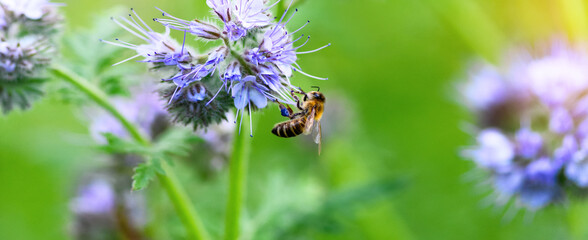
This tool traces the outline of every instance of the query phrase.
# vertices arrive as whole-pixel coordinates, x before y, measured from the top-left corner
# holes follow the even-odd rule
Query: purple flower
[[[574,123],[572,118],[568,111],[564,108],[561,107],[554,109],[551,114],[549,125],[550,130],[556,133],[560,134],[564,134],[572,130],[574,126]]]
[[[558,200],[562,197],[562,190],[557,184],[557,180],[556,176],[559,169],[555,164],[551,162],[549,158],[542,158],[532,162],[526,167],[525,172],[526,176],[520,190],[520,202],[532,210],[535,210],[544,207],[549,204]]]
[[[556,107],[561,105],[568,99],[572,98],[578,94],[588,86],[588,58],[583,52],[569,49],[562,44],[555,44],[550,54],[544,57],[529,62],[526,69],[526,73],[531,90],[547,105],[551,107]]]
[[[225,23],[229,22],[231,19],[231,5],[229,0],[206,0],[207,5],[214,11],[221,20]]]
[[[225,24],[225,31],[230,41],[236,41],[247,35],[247,29],[233,22],[229,22]]]
[[[227,66],[225,73],[223,75],[223,79],[229,81],[238,81],[240,80],[242,75],[241,74],[240,66],[239,66],[238,62],[233,62]]]
[[[504,78],[492,67],[486,67],[470,75],[470,80],[460,86],[460,90],[465,99],[466,103],[476,110],[483,110],[492,107],[505,101],[508,96],[510,90]]]
[[[106,214],[113,210],[115,205],[116,201],[115,193],[113,188],[110,184],[105,181],[100,180],[96,180],[85,186],[81,190],[79,194],[70,204],[71,210],[78,214]]]
[[[156,18],[153,20],[162,24],[166,27],[177,30],[184,31],[196,36],[206,39],[212,40],[217,39],[221,37],[221,33],[219,29],[215,26],[209,23],[204,22],[197,19],[190,21],[183,20],[175,17],[169,14],[158,8],[162,13],[162,15],[172,19],[160,19]]]
[[[233,85],[232,89],[231,89],[234,100],[234,104],[237,110],[237,117],[241,111],[241,118],[240,122],[242,123],[242,119],[244,114],[245,107],[248,107],[249,113],[251,118],[251,111],[252,107],[259,109],[267,107],[268,93],[269,89],[268,89],[262,84],[258,83],[255,76],[247,76],[242,79]],[[251,129],[250,135],[253,136]],[[239,130],[241,126],[240,124]]]
[[[266,26],[270,24],[271,22],[270,14],[265,12],[280,1],[277,1],[269,7],[266,7],[263,0],[236,0],[232,1],[224,0],[207,0],[207,5],[212,8],[217,15],[225,24],[225,33],[230,41],[236,41],[247,35],[247,31],[253,28]]]
[[[554,152],[554,166],[558,167],[559,168],[571,160],[574,155],[578,150],[578,144],[574,136],[572,135],[566,135],[563,139],[560,147],[557,148]]]
[[[583,188],[588,187],[588,150],[585,149],[587,148],[583,148],[574,154],[571,161],[566,165],[565,172],[565,176],[574,183],[578,186]]]
[[[310,22],[308,22],[298,29],[290,33],[288,33],[284,27],[288,22],[282,23],[280,22],[275,26],[266,30],[263,40],[258,47],[247,51],[245,57],[252,65],[259,65],[263,64],[267,65],[274,64],[280,71],[280,73],[286,77],[290,77],[292,74],[292,70],[297,71],[306,76],[321,80],[326,80],[329,78],[322,78],[311,75],[302,71],[300,67],[296,62],[298,54],[302,54],[313,53],[331,45],[329,44],[311,51],[297,52],[297,50],[305,45],[311,37],[307,37],[304,43],[296,47],[292,45],[300,39],[302,39],[303,35],[294,40],[293,40],[291,36],[306,26]]]
[[[516,133],[517,153],[523,157],[528,158],[532,158],[537,156],[543,145],[543,140],[540,134],[532,131],[528,128],[523,128]]]
[[[188,101],[195,102],[200,101],[204,99],[206,95],[206,88],[201,84],[194,84],[194,85],[186,89],[187,94],[186,98],[187,96]]]
[[[473,149],[467,150],[463,154],[471,158],[480,166],[498,171],[498,172],[505,171],[510,166],[515,155],[515,150],[513,145],[507,137],[498,130],[494,129],[487,129],[480,132],[477,137],[478,146]]]
[[[114,104],[123,115],[133,123],[139,126],[142,131],[150,135],[153,123],[154,123],[158,116],[165,115],[164,104],[157,95],[154,88],[147,87],[132,89],[132,99],[122,98],[113,99]],[[120,122],[110,115],[104,112],[96,110],[93,110],[88,112],[91,117],[90,134],[97,141],[104,144],[106,140],[103,136],[104,133],[110,133],[120,137],[128,137],[128,133],[124,127],[120,123]]]
[[[43,54],[50,50],[48,42],[33,36],[29,36],[18,40],[0,40],[0,81],[14,81],[32,76],[38,67],[48,64],[48,59]]]
[[[481,125],[483,129],[489,125],[494,127],[494,131],[484,130],[478,134],[478,146],[468,152],[467,156],[488,172],[499,195],[507,199],[516,198],[519,204],[532,210],[536,210],[558,202],[564,199],[564,190],[567,183],[572,182],[581,188],[588,188],[588,166],[586,162],[588,151],[588,57],[582,49],[567,47],[560,40],[542,56],[531,58],[534,54],[523,52],[521,58],[509,56],[509,59],[520,59],[500,67],[509,74],[501,74],[496,71],[477,71],[466,84],[465,98],[467,106],[472,106],[480,118]],[[514,144],[516,151],[510,152],[510,140],[514,135]],[[525,126],[517,130],[512,126],[518,122]],[[494,65],[482,69],[496,69]]]
[[[17,17],[23,16],[29,19],[36,20],[40,19],[52,9],[50,7],[63,5],[58,3],[52,3],[48,0],[1,0],[0,4],[9,11],[13,12]]]
[[[109,44],[134,50],[137,54],[113,65],[117,65],[136,58],[140,56],[144,58],[143,62],[153,63],[155,67],[170,66],[174,66],[178,64],[178,62],[189,62],[191,59],[191,55],[184,47],[184,45],[180,46],[177,42],[170,37],[170,31],[167,26],[165,33],[158,33],[153,31],[136,13],[133,9],[131,9],[135,17],[131,14],[129,14],[129,18],[120,17],[120,21],[115,18],[111,18],[115,23],[132,34],[146,42],[147,43],[138,45],[123,41],[117,38],[115,42],[108,41],[100,39],[101,41]]]
[[[520,168],[512,166],[514,167],[505,170],[505,171],[498,173],[494,176],[493,182],[494,186],[497,190],[498,198],[505,202],[513,195],[517,194],[521,187],[525,176],[524,171]]]

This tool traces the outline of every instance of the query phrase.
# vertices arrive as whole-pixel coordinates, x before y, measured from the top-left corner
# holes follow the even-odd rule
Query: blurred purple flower
[[[466,106],[471,106],[479,114],[483,130],[478,133],[476,146],[465,155],[490,174],[499,196],[509,198],[514,197],[524,206],[533,211],[564,200],[564,186],[570,182],[581,188],[588,188],[588,168],[586,162],[588,139],[588,57],[581,48],[568,47],[558,40],[546,54],[535,58],[525,57],[502,68],[509,74],[501,74],[495,71],[480,71],[475,73],[465,85],[464,97]],[[511,142],[513,138],[516,151],[511,152],[509,146]],[[512,123],[522,123],[523,127],[518,129]],[[520,53],[524,56],[533,56],[529,53]],[[496,69],[492,65],[483,69]],[[523,102],[516,100],[524,96]],[[488,131],[488,125],[495,127]],[[492,106],[500,104],[497,109]]]
[[[6,9],[14,13],[16,17],[24,16],[29,19],[36,20],[40,19],[51,10],[51,7],[59,6],[63,5],[58,3],[53,3],[48,0],[0,0],[0,4]]]
[[[561,107],[559,107],[553,110],[552,110],[550,119],[549,124],[549,129],[555,133],[560,134],[565,134],[572,130],[573,130],[574,124],[572,117],[566,109]]]
[[[73,212],[77,214],[107,214],[114,210],[114,207],[116,203],[116,196],[115,192],[113,188],[110,184],[105,181],[101,180],[95,180],[87,185],[83,186],[77,197],[70,202],[70,206]]]
[[[576,96],[584,90],[588,85],[588,56],[583,52],[568,48],[562,43],[555,43],[549,55],[530,61],[527,66],[526,71],[527,80],[531,90],[542,102],[548,106],[553,107],[561,106],[567,100]]]
[[[141,131],[151,136],[151,130],[156,119],[160,116],[165,116],[166,112],[164,108],[165,103],[163,103],[155,92],[154,88],[145,87],[134,89],[131,93],[132,99],[122,98],[117,98],[113,100],[113,103],[122,114],[133,123],[139,126]],[[98,112],[95,110],[90,112],[91,120],[90,133],[95,140],[101,143],[105,143],[106,141],[102,134],[105,133],[110,133],[120,137],[128,137],[128,134],[124,127],[114,118],[109,114],[102,112]]]
[[[492,169],[501,172],[503,171],[511,165],[515,154],[514,146],[509,139],[496,129],[487,129],[480,132],[477,136],[478,146],[473,149],[466,150],[464,153],[465,156],[469,157],[481,167]]]
[[[530,163],[525,170],[526,176],[524,181],[520,189],[520,200],[522,204],[528,207],[532,210],[536,210],[546,206],[549,204],[558,200],[562,197],[562,190],[557,183],[557,173],[560,169],[557,165],[551,162],[549,158],[541,158]]]
[[[538,155],[543,145],[543,140],[540,134],[532,131],[528,128],[522,128],[516,133],[517,153],[518,154],[525,158],[533,158]]]
[[[469,81],[461,85],[460,89],[466,101],[473,109],[484,110],[501,103],[505,101],[508,96],[510,90],[502,76],[492,67],[486,67],[472,74]]]

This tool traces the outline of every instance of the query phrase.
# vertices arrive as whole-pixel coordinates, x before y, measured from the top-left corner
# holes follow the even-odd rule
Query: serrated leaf
[[[161,164],[161,160],[157,158],[153,158],[152,160],[151,158],[151,165],[154,170],[158,173],[164,175],[165,175],[165,171],[163,169]]]
[[[129,154],[146,155],[150,155],[150,149],[134,141],[129,141],[121,138],[111,133],[104,133],[103,136],[107,139],[107,144],[100,147],[103,150],[109,153],[120,154]]]
[[[137,190],[141,190],[147,187],[150,181],[156,176],[156,172],[154,167],[149,165],[150,164],[143,163],[141,164],[140,164],[134,169],[135,173],[133,176],[132,190],[137,191]]]
[[[184,157],[188,155],[192,147],[192,144],[198,141],[202,140],[191,131],[186,129],[172,128],[163,133],[154,146],[153,151],[154,156],[160,156],[164,159],[167,159],[175,157]]]

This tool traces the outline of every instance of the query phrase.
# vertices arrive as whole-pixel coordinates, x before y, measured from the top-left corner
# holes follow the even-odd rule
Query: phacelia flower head
[[[0,107],[4,113],[11,111],[15,106],[24,109],[30,106],[30,102],[43,93],[40,89],[45,79],[43,70],[50,62],[54,45],[52,40],[57,28],[57,24],[61,18],[57,13],[57,4],[44,0],[25,0],[21,1],[11,0],[0,0]]]
[[[263,0],[208,0],[207,4],[220,21],[184,20],[161,10],[163,17],[152,19],[163,25],[167,32],[171,29],[183,32],[184,37],[181,46],[171,39],[168,33],[158,34],[134,13],[130,15],[130,19],[124,18],[116,23],[148,44],[139,45],[118,41],[107,43],[136,50],[137,54],[129,59],[141,56],[145,58],[142,62],[147,62],[169,70],[162,79],[162,84],[168,84],[160,93],[168,104],[166,107],[174,121],[192,125],[195,129],[225,120],[229,109],[234,108],[241,126],[244,113],[248,112],[250,116],[252,112],[266,107],[269,103],[294,104],[291,91],[298,88],[289,81],[294,71],[316,79],[327,80],[304,73],[296,62],[298,55],[315,52],[325,47],[310,51],[298,51],[305,43],[294,46],[301,38],[308,42],[308,37],[295,36],[307,23],[293,32],[286,31],[286,25],[294,14],[287,18],[288,9],[281,15],[277,22],[273,22],[269,10],[279,1],[269,4]],[[197,52],[188,47],[186,40],[188,33],[215,46],[202,53]],[[217,27],[216,22],[224,24]]]
[[[571,187],[584,191],[588,190],[588,162],[586,157],[588,140],[588,94],[588,56],[583,48],[568,46],[562,42],[556,42],[550,50],[542,53],[520,53],[524,57],[505,66],[497,67],[485,67],[483,71],[472,74],[462,90],[466,106],[470,106],[479,116],[479,131],[477,135],[478,143],[464,151],[464,156],[475,162],[478,167],[489,174],[499,200],[503,202],[514,199],[522,206],[532,210],[536,210],[564,200],[566,196],[578,191],[565,191]]]

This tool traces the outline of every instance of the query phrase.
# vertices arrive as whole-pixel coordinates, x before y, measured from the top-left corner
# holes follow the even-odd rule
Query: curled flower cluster
[[[588,55],[583,49],[558,42],[546,53],[536,56],[530,53],[523,54],[520,59],[500,70],[489,66],[474,72],[468,81],[461,85],[465,103],[480,116],[480,130],[477,134],[477,144],[465,150],[464,155],[474,161],[477,166],[490,174],[490,180],[501,203],[505,203],[514,198],[520,206],[535,210],[565,200],[566,196],[588,190]]]
[[[141,57],[140,62],[148,63],[152,69],[172,72],[169,78],[163,79],[164,87],[161,94],[168,103],[167,108],[176,122],[193,125],[194,129],[225,120],[226,114],[232,107],[236,108],[236,119],[242,121],[244,113],[264,108],[271,102],[278,102],[286,104],[294,104],[290,92],[296,88],[290,81],[293,71],[316,79],[327,80],[304,73],[296,62],[297,55],[315,52],[327,46],[311,51],[297,51],[308,42],[309,37],[293,36],[307,24],[290,33],[286,29],[286,25],[294,14],[287,18],[289,6],[276,23],[268,11],[280,1],[268,4],[263,0],[207,0],[207,4],[219,19],[218,23],[202,21],[197,19],[192,21],[180,19],[161,10],[163,17],[152,19],[165,27],[165,32],[161,33],[155,31],[140,18],[133,9],[129,17],[112,18],[116,23],[136,37],[144,41],[143,44],[135,44],[117,39],[113,41],[101,40],[106,43],[135,50],[137,54],[121,62]],[[204,41],[212,41],[219,44],[206,54],[200,54],[185,44],[188,33]],[[184,37],[182,45],[170,37],[170,29],[183,31]],[[305,39],[304,43],[294,46],[300,39]]]
[[[51,39],[56,31],[56,25],[60,19],[56,9],[59,4],[52,3],[47,0],[0,0],[0,107],[5,112],[12,110],[14,106],[25,108],[30,105],[30,100],[40,94],[39,86],[42,81],[40,72],[50,61],[49,53],[54,49]]]

